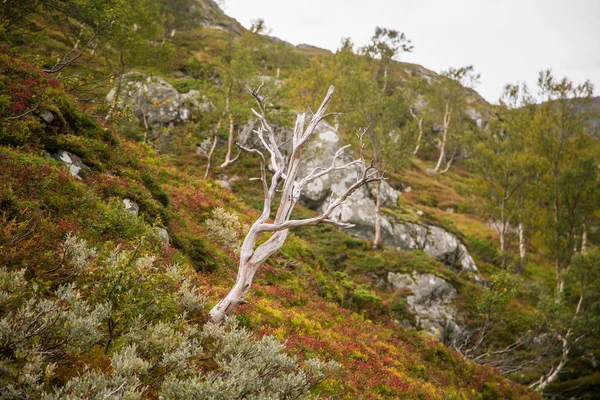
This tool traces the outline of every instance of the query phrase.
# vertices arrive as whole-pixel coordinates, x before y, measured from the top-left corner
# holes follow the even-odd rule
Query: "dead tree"
[[[315,168],[303,177],[299,177],[298,173],[304,147],[319,123],[331,114],[326,114],[334,89],[332,85],[319,108],[305,128],[306,113],[298,114],[293,132],[291,153],[287,159],[280,150],[281,144],[277,142],[274,131],[265,118],[265,109],[259,93],[260,88],[252,93],[259,106],[259,112],[252,110],[258,119],[258,128],[254,131],[269,155],[257,149],[242,147],[246,152],[258,154],[261,161],[261,175],[259,179],[262,183],[264,194],[264,203],[262,213],[251,227],[242,244],[236,282],[229,292],[210,312],[210,319],[217,324],[228,315],[234,313],[238,306],[245,303],[245,297],[248,293],[257,270],[269,257],[283,246],[290,228],[319,224],[323,222],[334,222],[328,219],[335,208],[344,202],[346,198],[356,190],[367,183],[382,180],[384,176],[371,164],[367,165],[363,156],[362,134],[358,135],[361,143],[358,158],[345,163],[341,159],[344,152],[350,145],[340,148],[335,154],[329,168]],[[358,178],[345,192],[330,200],[329,206],[319,215],[311,218],[297,220],[289,219],[304,187],[314,180],[332,172],[346,169],[351,167],[360,168],[361,172]],[[272,212],[272,206],[281,185],[281,199],[273,222],[268,222]],[[256,246],[257,241],[261,234],[270,234],[269,238],[261,244]],[[267,179],[267,157],[272,174],[270,184]]]

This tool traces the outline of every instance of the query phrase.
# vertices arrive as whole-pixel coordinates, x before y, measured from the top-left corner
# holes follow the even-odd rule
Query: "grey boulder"
[[[389,288],[393,290],[410,290],[411,294],[406,298],[407,304],[411,312],[415,314],[418,329],[440,340],[453,340],[462,330],[455,321],[457,312],[452,303],[458,294],[457,290],[447,281],[431,273],[425,274],[413,273],[412,275],[392,272],[388,272],[387,279]]]

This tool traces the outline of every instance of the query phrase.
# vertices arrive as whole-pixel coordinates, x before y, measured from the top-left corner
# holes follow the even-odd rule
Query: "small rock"
[[[51,155],[52,158],[63,163],[67,165],[72,176],[78,179],[82,179],[79,174],[83,169],[89,169],[89,167],[82,162],[81,158],[67,151],[60,151]]]
[[[404,192],[406,193],[410,193],[412,190],[412,188],[410,186],[406,186],[408,187],[404,188]]]
[[[455,209],[451,207],[449,207],[445,209],[446,212],[450,214],[453,214],[455,211]]]
[[[39,115],[44,121],[48,123],[52,123],[52,122],[55,118],[52,112],[48,110],[43,110]]]
[[[168,232],[166,229],[158,227],[154,227],[156,228],[153,228],[154,233],[159,237],[164,244],[169,244],[170,240]]]
[[[423,216],[424,214],[424,212],[420,210],[419,209],[416,213],[420,216]]]
[[[216,182],[223,188],[230,191],[232,190],[231,186],[229,182],[225,180],[217,180]]]
[[[138,215],[139,213],[139,205],[130,199],[126,198],[122,200],[125,206],[125,209],[135,215]]]

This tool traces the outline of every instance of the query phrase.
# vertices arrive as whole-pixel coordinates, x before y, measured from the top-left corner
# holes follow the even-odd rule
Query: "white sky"
[[[248,28],[254,18],[264,18],[273,35],[294,44],[305,43],[336,51],[342,37],[350,37],[356,45],[364,45],[369,41],[376,26],[404,31],[415,47],[413,53],[400,55],[400,60],[419,64],[437,72],[452,67],[472,65],[482,76],[480,85],[476,89],[489,101],[496,104],[505,83],[525,82],[534,90],[538,71],[551,67],[558,78],[566,76],[578,83],[590,78],[596,87],[595,95],[600,94],[600,0],[344,0],[225,0],[223,10]]]

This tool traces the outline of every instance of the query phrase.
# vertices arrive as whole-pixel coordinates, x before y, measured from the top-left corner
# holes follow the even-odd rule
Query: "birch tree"
[[[286,157],[282,152],[273,129],[265,117],[265,109],[262,99],[257,90],[252,93],[258,104],[258,111],[253,110],[259,125],[255,132],[267,153],[255,148],[244,148],[244,150],[259,157],[261,161],[261,175],[258,179],[263,187],[264,201],[262,213],[252,225],[242,244],[236,282],[229,292],[210,312],[210,317],[213,322],[219,323],[227,316],[235,312],[239,305],[245,303],[245,297],[249,293],[254,276],[260,267],[269,257],[283,246],[290,228],[313,225],[323,222],[332,222],[329,218],[336,207],[343,203],[346,198],[363,185],[384,179],[381,173],[377,170],[373,163],[367,164],[363,156],[364,146],[360,146],[358,158],[348,162],[342,162],[342,155],[349,145],[342,147],[335,154],[329,168],[315,168],[305,176],[298,176],[303,150],[319,123],[329,116],[326,112],[335,88],[331,86],[320,106],[306,125],[306,113],[298,113],[293,132],[290,156]],[[305,219],[291,219],[291,214],[305,186],[314,180],[332,172],[352,168],[360,168],[361,173],[355,182],[336,198],[332,198],[328,206],[320,215]],[[279,205],[273,221],[269,223],[276,195],[282,185]],[[269,235],[268,239],[257,247],[257,241],[262,234]],[[267,163],[272,172],[269,183],[267,175]],[[364,133],[359,135],[361,141]]]
[[[549,172],[542,177],[544,190],[540,193],[545,201],[541,204],[542,211],[546,211],[546,241],[551,255],[554,259],[557,289],[560,294],[563,290],[562,272],[567,269],[574,251],[574,238],[565,225],[566,220],[564,194],[566,181],[562,178],[567,166],[576,164],[583,154],[590,150],[591,143],[588,139],[586,115],[581,108],[592,99],[593,87],[589,81],[577,85],[567,78],[557,80],[550,70],[540,72],[538,82],[541,104],[538,108],[532,126],[532,135],[534,142],[534,149],[542,161],[542,167]],[[597,157],[597,153],[591,157]]]
[[[525,87],[517,85],[506,85],[500,101],[499,120],[492,129],[493,133],[484,133],[484,137],[477,141],[473,149],[472,163],[478,178],[478,191],[483,194],[484,206],[484,211],[491,220],[493,228],[498,232],[499,236],[501,253],[505,254],[509,249],[515,226],[519,225],[519,235],[524,236],[522,208],[528,194],[527,185],[537,174],[536,169],[537,165],[535,156],[527,144],[527,135],[531,121],[531,116],[534,109],[533,102]],[[520,242],[521,246],[524,240],[522,236]]]
[[[237,43],[234,36],[234,32],[230,29],[228,37],[228,46],[227,53],[218,66],[223,83],[217,90],[214,97],[215,103],[220,105],[219,117],[212,133],[210,148],[207,155],[207,163],[204,178],[208,178],[212,164],[212,159],[222,127],[226,125],[227,148],[224,161],[219,166],[222,170],[237,160],[240,152],[233,156],[236,133],[236,126],[240,120],[248,120],[247,109],[242,96],[247,81],[254,75],[256,71],[250,52],[253,41],[254,31],[248,32]],[[244,135],[243,128],[239,133]]]
[[[453,160],[458,147],[455,142],[454,151],[448,159],[448,148],[450,143],[457,141],[460,130],[459,126],[462,119],[462,113],[466,106],[466,98],[467,92],[464,86],[472,87],[478,82],[480,75],[475,73],[472,66],[457,68],[450,68],[441,74],[443,78],[437,82],[432,90],[436,95],[432,100],[432,106],[435,110],[441,128],[442,136],[439,142],[440,153],[436,165],[432,171],[438,173],[442,164],[445,160],[448,163],[444,172],[448,170]]]
[[[425,120],[429,111],[429,106],[427,101],[425,95],[429,90],[429,86],[427,80],[423,78],[410,80],[404,89],[403,87],[403,97],[406,103],[407,108],[410,115],[416,128],[417,134],[412,154],[416,156],[421,147],[421,144],[424,139],[424,128]]]

